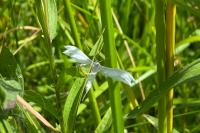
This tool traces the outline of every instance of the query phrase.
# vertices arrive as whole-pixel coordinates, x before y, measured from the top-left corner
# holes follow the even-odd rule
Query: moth
[[[122,82],[130,86],[131,88],[136,82],[135,80],[129,72],[120,69],[114,68],[112,68],[106,67],[102,65],[97,61],[94,61],[92,60],[79,49],[77,47],[69,45],[67,45],[66,47],[65,45],[65,50],[63,53],[69,57],[70,57],[71,60],[83,67],[86,67],[91,66],[91,70],[89,74],[88,72],[88,77],[85,90],[86,90],[85,96],[90,89],[95,78],[97,74],[98,73],[99,73],[105,76],[105,77],[109,77],[114,80]]]

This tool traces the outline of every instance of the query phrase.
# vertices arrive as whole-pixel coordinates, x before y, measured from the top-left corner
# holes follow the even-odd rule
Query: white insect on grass
[[[74,46],[68,45],[69,46],[65,46],[65,50],[66,49],[63,53],[68,56],[70,57],[70,59],[76,63],[80,64],[80,66],[85,67],[83,66],[88,66],[92,65],[91,67],[91,71],[92,72],[88,73],[88,77],[86,85],[86,92],[84,96],[85,96],[91,87],[94,80],[98,72],[99,73],[100,73],[107,77],[109,77],[113,79],[114,80],[122,82],[130,86],[133,86],[136,82],[132,76],[131,74],[126,71],[114,68],[111,68],[100,65],[100,63],[98,62],[93,62],[88,56],[84,54],[81,50]]]

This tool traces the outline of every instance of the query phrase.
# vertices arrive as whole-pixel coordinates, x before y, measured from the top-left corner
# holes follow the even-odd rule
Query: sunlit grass
[[[200,119],[198,116],[200,101],[198,100],[200,96],[199,85],[198,81],[200,76],[199,65],[200,50],[199,49],[200,36],[199,27],[200,15],[199,11],[200,7],[198,1],[168,0],[149,0],[145,1],[137,0],[103,0],[73,1],[67,0],[59,1],[54,0],[18,1],[4,0],[1,5],[0,12],[0,109],[0,132],[4,133],[9,132],[59,132],[68,133],[73,132],[82,133],[94,132],[98,133],[105,132],[113,132],[117,133],[130,132],[158,132],[162,133],[176,131],[181,132],[200,132],[200,128],[197,126]],[[94,67],[91,62],[83,71],[84,66],[71,61],[69,56],[63,54],[66,45],[72,45],[78,48],[94,62],[99,62],[102,66],[119,69],[129,72],[134,77],[135,81],[132,87],[120,82],[111,79],[100,73],[96,74],[96,76],[89,93],[85,94],[85,87]],[[172,96],[172,92],[171,88],[173,88],[174,96]],[[175,17],[175,4],[177,9]],[[171,93],[171,99],[168,97]],[[15,107],[15,100],[17,103]]]

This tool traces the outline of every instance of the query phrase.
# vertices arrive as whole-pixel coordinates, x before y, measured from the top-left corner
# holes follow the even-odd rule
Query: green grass
[[[199,0],[188,1],[178,0],[133,0],[84,0],[80,1],[76,0],[65,0],[61,1],[55,0],[33,0],[21,1],[1,0],[0,17],[0,132],[4,133],[21,132],[41,133],[56,132],[70,133],[74,132],[81,133],[96,132],[94,133],[112,132],[117,133],[130,132],[169,133],[174,132],[187,133],[189,132],[196,133],[200,132],[199,124],[200,92],[199,88],[200,70],[200,31],[200,11]],[[87,74],[91,72],[92,64],[85,70],[80,66],[72,62],[63,52],[66,45],[73,45],[79,48],[94,61],[99,61],[100,64],[109,67],[122,69],[130,72],[136,80],[135,84],[131,87],[98,74],[93,84],[91,89],[84,99],[81,97],[86,94],[84,90],[88,78]]]
[[[109,0],[101,0],[100,3],[100,7],[102,24],[102,28],[105,29],[103,36],[104,46],[103,45],[103,50],[105,54],[105,65],[115,68],[117,67],[117,60],[115,48],[115,44],[113,31],[114,31],[112,18],[111,7],[111,1]],[[117,83],[112,82],[111,79],[108,79],[109,89],[108,87],[109,93],[109,97],[111,106],[112,116],[112,121],[114,132],[122,133],[124,129],[123,119],[122,114],[122,110],[120,93],[120,89]]]
[[[166,77],[165,67],[166,57],[165,58],[166,50],[166,28],[165,11],[165,1],[163,0],[159,0],[155,1],[155,7],[156,11],[155,16],[156,36],[156,53],[157,59],[156,57],[157,65],[157,73],[158,86],[161,90],[159,91],[162,91],[161,83],[165,81]],[[166,133],[167,129],[167,124],[166,107],[166,95],[159,100],[158,107],[158,129],[159,133]]]

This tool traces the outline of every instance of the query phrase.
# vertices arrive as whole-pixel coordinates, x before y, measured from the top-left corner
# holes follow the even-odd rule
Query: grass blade
[[[73,132],[74,124],[75,121],[78,108],[82,95],[84,87],[83,86],[83,81],[85,81],[81,78],[77,78],[72,87],[70,90],[69,94],[65,102],[64,108],[63,111],[63,119],[65,128],[65,132],[70,133],[72,133]]]
[[[36,2],[37,6],[37,10],[38,14],[37,17],[38,15],[39,20],[43,33],[47,38],[48,36],[48,38],[51,43],[52,41],[55,37],[56,36],[57,22],[57,11],[56,4],[55,0],[37,0]]]
[[[110,128],[112,122],[112,118],[111,109],[110,107],[106,112],[103,118],[100,122],[98,126],[95,130],[95,133],[103,133]]]
[[[193,62],[181,69],[177,71],[165,82],[161,83],[161,87],[164,89],[161,91],[160,92],[160,88],[157,89],[152,92],[151,93],[144,102],[143,102],[135,109],[128,115],[128,118],[137,116],[144,113],[150,108],[151,108],[153,104],[158,101],[161,97],[165,96],[170,89],[179,85],[183,83],[190,82],[195,80],[199,80],[200,78],[200,59],[197,60]]]
[[[100,7],[102,24],[102,28],[105,29],[103,36],[104,45],[103,47],[105,54],[105,60],[106,66],[115,68],[117,65],[116,51],[115,44],[114,35],[114,31],[112,19],[111,8],[111,0],[100,0]],[[109,95],[111,104],[112,116],[113,121],[112,122],[114,130],[115,133],[120,133],[124,132],[124,124],[122,116],[122,110],[120,92],[120,87],[118,86],[109,79]]]
[[[20,105],[21,105],[26,109],[32,114],[45,125],[49,128],[55,131],[57,131],[43,116],[36,111],[35,110],[30,104],[25,101],[22,97],[18,96],[17,95],[17,100]]]
[[[71,3],[70,0],[63,0],[64,2],[66,17],[66,19],[69,19],[71,31],[72,31],[72,34],[74,38],[74,40],[77,46],[82,50],[82,45],[80,41],[80,39],[76,25],[74,17],[73,11],[71,7]]]

